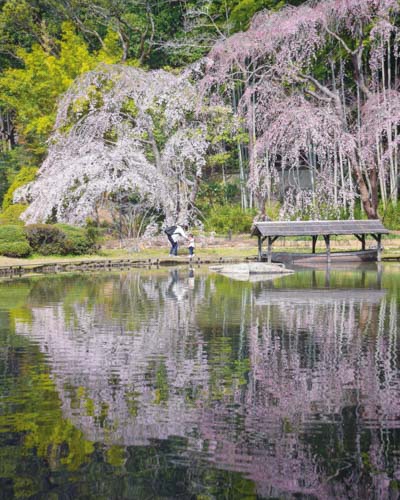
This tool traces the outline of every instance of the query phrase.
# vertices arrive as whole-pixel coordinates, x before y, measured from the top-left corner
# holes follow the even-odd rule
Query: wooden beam
[[[355,237],[361,242],[362,246],[361,250],[362,249],[364,252],[365,248],[365,234],[357,235],[359,234],[354,234]]]

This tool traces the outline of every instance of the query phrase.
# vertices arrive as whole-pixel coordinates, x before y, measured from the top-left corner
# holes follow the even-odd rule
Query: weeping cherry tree
[[[313,217],[326,216],[326,208],[338,215],[343,208],[351,212],[358,196],[368,217],[377,219],[379,196],[385,206],[388,201],[398,202],[398,176],[399,131],[400,119],[399,64],[399,33],[398,24],[400,5],[396,0],[322,0],[309,2],[298,7],[287,7],[276,13],[262,12],[255,16],[248,31],[237,34],[214,46],[209,56],[207,73],[202,82],[203,92],[224,89],[228,95],[240,89],[238,111],[246,120],[249,133],[249,154],[250,158],[249,185],[262,213],[266,201],[275,195],[284,173],[288,179],[296,179],[295,171],[309,171],[311,188],[307,190],[293,182],[286,194],[282,215],[288,217],[301,214],[312,205],[315,210]]]
[[[193,212],[194,204],[209,146],[207,135],[206,119],[197,105],[195,86],[191,82],[195,67],[178,76],[162,70],[147,72],[140,69],[121,65],[109,66],[105,65],[80,77],[66,93],[60,103],[56,123],[47,158],[40,169],[36,180],[16,192],[14,200],[31,203],[21,218],[29,222],[59,221],[82,225],[88,217],[95,217],[98,209],[111,197],[135,195],[145,206],[153,207],[164,214],[167,223],[187,221]]]

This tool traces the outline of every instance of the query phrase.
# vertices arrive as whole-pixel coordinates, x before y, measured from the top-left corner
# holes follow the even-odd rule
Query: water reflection
[[[43,354],[59,396],[63,418],[74,426],[87,441],[104,444],[108,449],[148,446],[158,440],[181,439],[178,452],[169,458],[169,467],[185,466],[194,474],[206,463],[216,468],[242,473],[255,484],[257,495],[266,497],[298,495],[321,498],[396,498],[400,479],[400,383],[398,349],[398,299],[394,288],[383,289],[375,273],[334,273],[304,272],[270,283],[233,283],[229,279],[190,268],[166,273],[137,272],[57,280],[48,278],[31,282],[22,309],[13,316],[16,335],[35,343]]]

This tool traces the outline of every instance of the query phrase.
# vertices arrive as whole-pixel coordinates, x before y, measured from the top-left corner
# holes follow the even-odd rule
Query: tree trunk
[[[376,168],[374,167],[370,170],[369,177],[371,191],[369,191],[361,170],[357,164],[353,163],[353,170],[359,191],[362,204],[368,219],[378,219],[378,182]]]
[[[201,176],[196,176],[191,190],[189,198],[188,209],[189,211],[193,209],[201,181]]]

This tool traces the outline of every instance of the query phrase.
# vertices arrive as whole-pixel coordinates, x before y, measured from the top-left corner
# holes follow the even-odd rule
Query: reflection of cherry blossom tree
[[[322,498],[359,498],[371,491],[384,497],[389,492],[389,480],[400,471],[399,459],[382,447],[381,432],[390,440],[390,433],[398,429],[400,381],[398,366],[397,307],[395,298],[387,299],[381,290],[310,290],[309,294],[259,285],[240,284],[229,295],[227,279],[199,274],[192,285],[185,273],[172,270],[167,277],[134,273],[111,277],[99,282],[101,302],[88,298],[42,304],[43,290],[30,296],[32,322],[17,321],[16,331],[36,341],[48,357],[63,406],[63,412],[91,439],[109,444],[141,445],[154,438],[161,439],[177,436],[185,437],[188,445],[181,460],[206,460],[219,467],[241,471],[256,482],[258,494],[266,496],[313,495]],[[362,464],[366,458],[381,473],[371,478]],[[222,313],[220,300],[224,300],[227,310]]]
[[[385,203],[389,197],[396,202],[398,193],[398,128],[400,121],[400,94],[398,90],[398,76],[399,34],[396,21],[400,8],[396,0],[327,0],[305,4],[296,8],[288,7],[276,13],[262,12],[255,16],[248,32],[235,34],[225,41],[216,44],[209,55],[209,69],[203,84],[205,88],[214,88],[224,83],[229,91],[238,87],[243,89],[239,110],[247,120],[250,137],[250,185],[262,208],[266,198],[271,195],[278,180],[278,171],[309,169],[314,189],[317,184],[325,191],[327,205],[333,200],[335,207],[351,207],[354,201],[352,178],[356,181],[359,194],[368,217],[377,218],[378,191]]]

